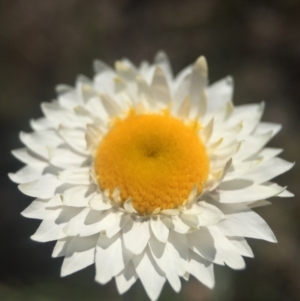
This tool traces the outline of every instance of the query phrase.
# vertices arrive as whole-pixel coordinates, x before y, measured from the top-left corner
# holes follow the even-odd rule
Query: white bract
[[[271,197],[292,197],[291,193],[270,180],[290,169],[294,165],[278,157],[282,149],[264,147],[267,143],[280,129],[279,124],[260,122],[265,104],[234,106],[232,102],[233,82],[230,76],[209,86],[207,82],[207,67],[205,59],[201,57],[174,77],[168,59],[161,51],[156,56],[153,65],[143,62],[138,68],[126,59],[116,62],[114,70],[99,60],[95,62],[95,78],[91,80],[82,76],[78,77],[75,88],[63,85],[57,87],[58,96],[56,101],[41,104],[45,117],[31,121],[32,133],[21,133],[20,138],[25,147],[13,151],[13,155],[27,165],[17,172],[9,175],[23,193],[36,199],[22,212],[23,216],[43,220],[32,239],[41,242],[57,240],[52,257],[65,256],[60,275],[66,276],[93,264],[96,266],[96,281],[104,285],[114,277],[120,295],[125,293],[139,278],[151,300],[157,300],[166,280],[177,293],[181,288],[181,278],[188,280],[191,274],[210,289],[214,286],[213,264],[227,265],[233,269],[242,269],[246,266],[243,257],[254,257],[245,237],[277,242],[275,236],[264,220],[250,208],[270,204],[265,200]],[[200,192],[194,185],[180,206],[151,208],[151,212],[138,210],[132,198],[122,199],[122,190],[118,185],[113,189],[104,189],[99,182],[95,162],[98,147],[110,131],[115,120],[126,120],[131,109],[139,116],[160,114],[164,110],[184,124],[195,121],[200,125],[196,133],[204,146],[209,160],[209,170]]]

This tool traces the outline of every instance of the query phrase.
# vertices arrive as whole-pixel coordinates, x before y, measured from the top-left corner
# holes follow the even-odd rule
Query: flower
[[[63,85],[57,87],[58,97],[54,102],[41,104],[45,117],[31,121],[32,133],[21,133],[20,138],[25,147],[13,151],[13,155],[27,165],[9,177],[15,182],[20,183],[19,188],[24,194],[37,198],[21,213],[26,217],[43,220],[31,239],[41,242],[57,240],[52,257],[65,256],[60,276],[66,276],[95,263],[97,282],[104,284],[114,278],[120,294],[126,292],[139,277],[151,301],[157,299],[166,280],[177,293],[181,287],[180,277],[188,281],[190,274],[211,289],[214,285],[213,264],[227,265],[234,269],[242,269],[246,266],[243,257],[254,257],[245,237],[261,239],[276,243],[276,237],[266,223],[252,208],[269,204],[265,199],[272,197],[291,197],[291,193],[270,180],[288,170],[294,165],[276,156],[282,151],[264,146],[281,129],[279,124],[260,122],[265,104],[244,105],[235,107],[232,102],[233,80],[229,77],[207,86],[207,64],[205,58],[201,57],[174,77],[167,57],[162,51],[156,55],[153,66],[144,61],[138,68],[126,59],[116,62],[114,70],[101,61],[95,62],[96,75],[92,81],[82,76],[78,77],[75,88]]]

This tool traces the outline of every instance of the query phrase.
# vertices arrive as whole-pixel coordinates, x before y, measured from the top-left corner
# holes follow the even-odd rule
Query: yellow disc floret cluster
[[[204,146],[198,135],[199,126],[185,124],[180,120],[167,113],[138,115],[132,111],[126,118],[116,120],[101,142],[96,153],[95,162],[95,170],[99,186],[102,190],[109,189],[111,195],[116,187],[120,188],[122,203],[131,197],[133,206],[140,215],[148,215],[158,208],[162,210],[176,208],[184,203],[193,187],[197,185],[198,193],[202,190],[204,183],[207,179],[209,170],[209,160]]]

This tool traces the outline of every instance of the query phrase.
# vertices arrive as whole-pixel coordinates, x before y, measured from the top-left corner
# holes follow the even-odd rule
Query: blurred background
[[[212,301],[282,301],[300,300],[300,209],[299,200],[300,145],[299,141],[300,121],[300,0],[246,1],[224,0],[154,0],[150,1],[142,0],[0,0],[0,131],[1,145],[0,168],[0,300],[11,301],[128,300],[148,300],[139,282],[126,295],[119,296],[113,281],[104,287],[94,282],[94,266],[63,279],[59,277],[62,259],[51,259],[51,253],[55,242],[41,244],[31,241],[29,237],[36,231],[39,221],[22,218],[20,212],[33,200],[19,192],[15,184],[9,181],[6,173],[15,171],[23,165],[11,156],[10,151],[21,146],[18,136],[19,131],[30,131],[29,119],[41,116],[40,103],[55,98],[54,87],[60,83],[73,84],[77,73],[93,77],[92,60],[98,58],[112,65],[120,57],[127,57],[137,64],[143,59],[152,60],[157,50],[163,49],[169,54],[175,73],[188,64],[194,62],[199,55],[205,55],[208,59],[211,83],[229,74],[235,78],[234,104],[266,102],[264,121],[283,123],[283,129],[272,141],[270,145],[286,149],[281,157],[298,163],[290,172],[278,178],[278,182],[296,194],[294,199],[273,199],[273,206],[257,209],[273,230],[278,238],[279,244],[248,240],[255,253],[255,259],[246,259],[247,267],[244,271],[233,271],[225,267],[216,267],[216,288],[211,291],[192,278],[187,282],[183,281],[183,288],[178,295],[166,284],[159,300]]]

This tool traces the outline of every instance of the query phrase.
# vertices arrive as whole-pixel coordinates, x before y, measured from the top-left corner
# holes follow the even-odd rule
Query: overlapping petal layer
[[[273,196],[284,197],[293,196],[284,188],[270,181],[288,170],[294,165],[276,156],[282,151],[264,146],[280,129],[280,125],[261,122],[264,104],[236,106],[232,105],[233,82],[230,76],[208,87],[206,60],[202,57],[174,77],[168,59],[164,53],[159,52],[152,65],[144,61],[138,68],[126,59],[116,62],[114,70],[99,60],[95,62],[96,75],[93,80],[78,76],[75,88],[62,85],[57,87],[58,99],[50,103],[41,104],[45,117],[31,121],[33,133],[21,133],[20,138],[25,147],[13,151],[13,155],[26,165],[22,169],[9,175],[12,181],[20,184],[19,188],[24,194],[37,198],[22,213],[25,217],[41,219],[41,224],[31,239],[42,242],[57,240],[52,257],[65,256],[60,275],[66,276],[95,263],[96,267],[96,281],[104,285],[114,277],[119,293],[123,295],[139,278],[151,300],[157,300],[166,280],[177,293],[181,287],[180,277],[187,280],[191,274],[211,289],[214,285],[213,264],[227,265],[235,270],[245,268],[243,256],[254,257],[245,237],[261,239],[276,243],[275,236],[264,220],[250,208],[267,204],[266,199]],[[131,108],[139,114],[158,113],[168,109],[172,115],[186,123],[195,119],[202,125],[198,133],[205,146],[210,162],[209,176],[200,195],[194,188],[181,207],[161,211],[159,207],[150,215],[140,216],[129,199],[122,205],[118,187],[112,192],[102,191],[98,184],[93,166],[97,147],[110,128],[110,122],[115,118],[124,118]]]

